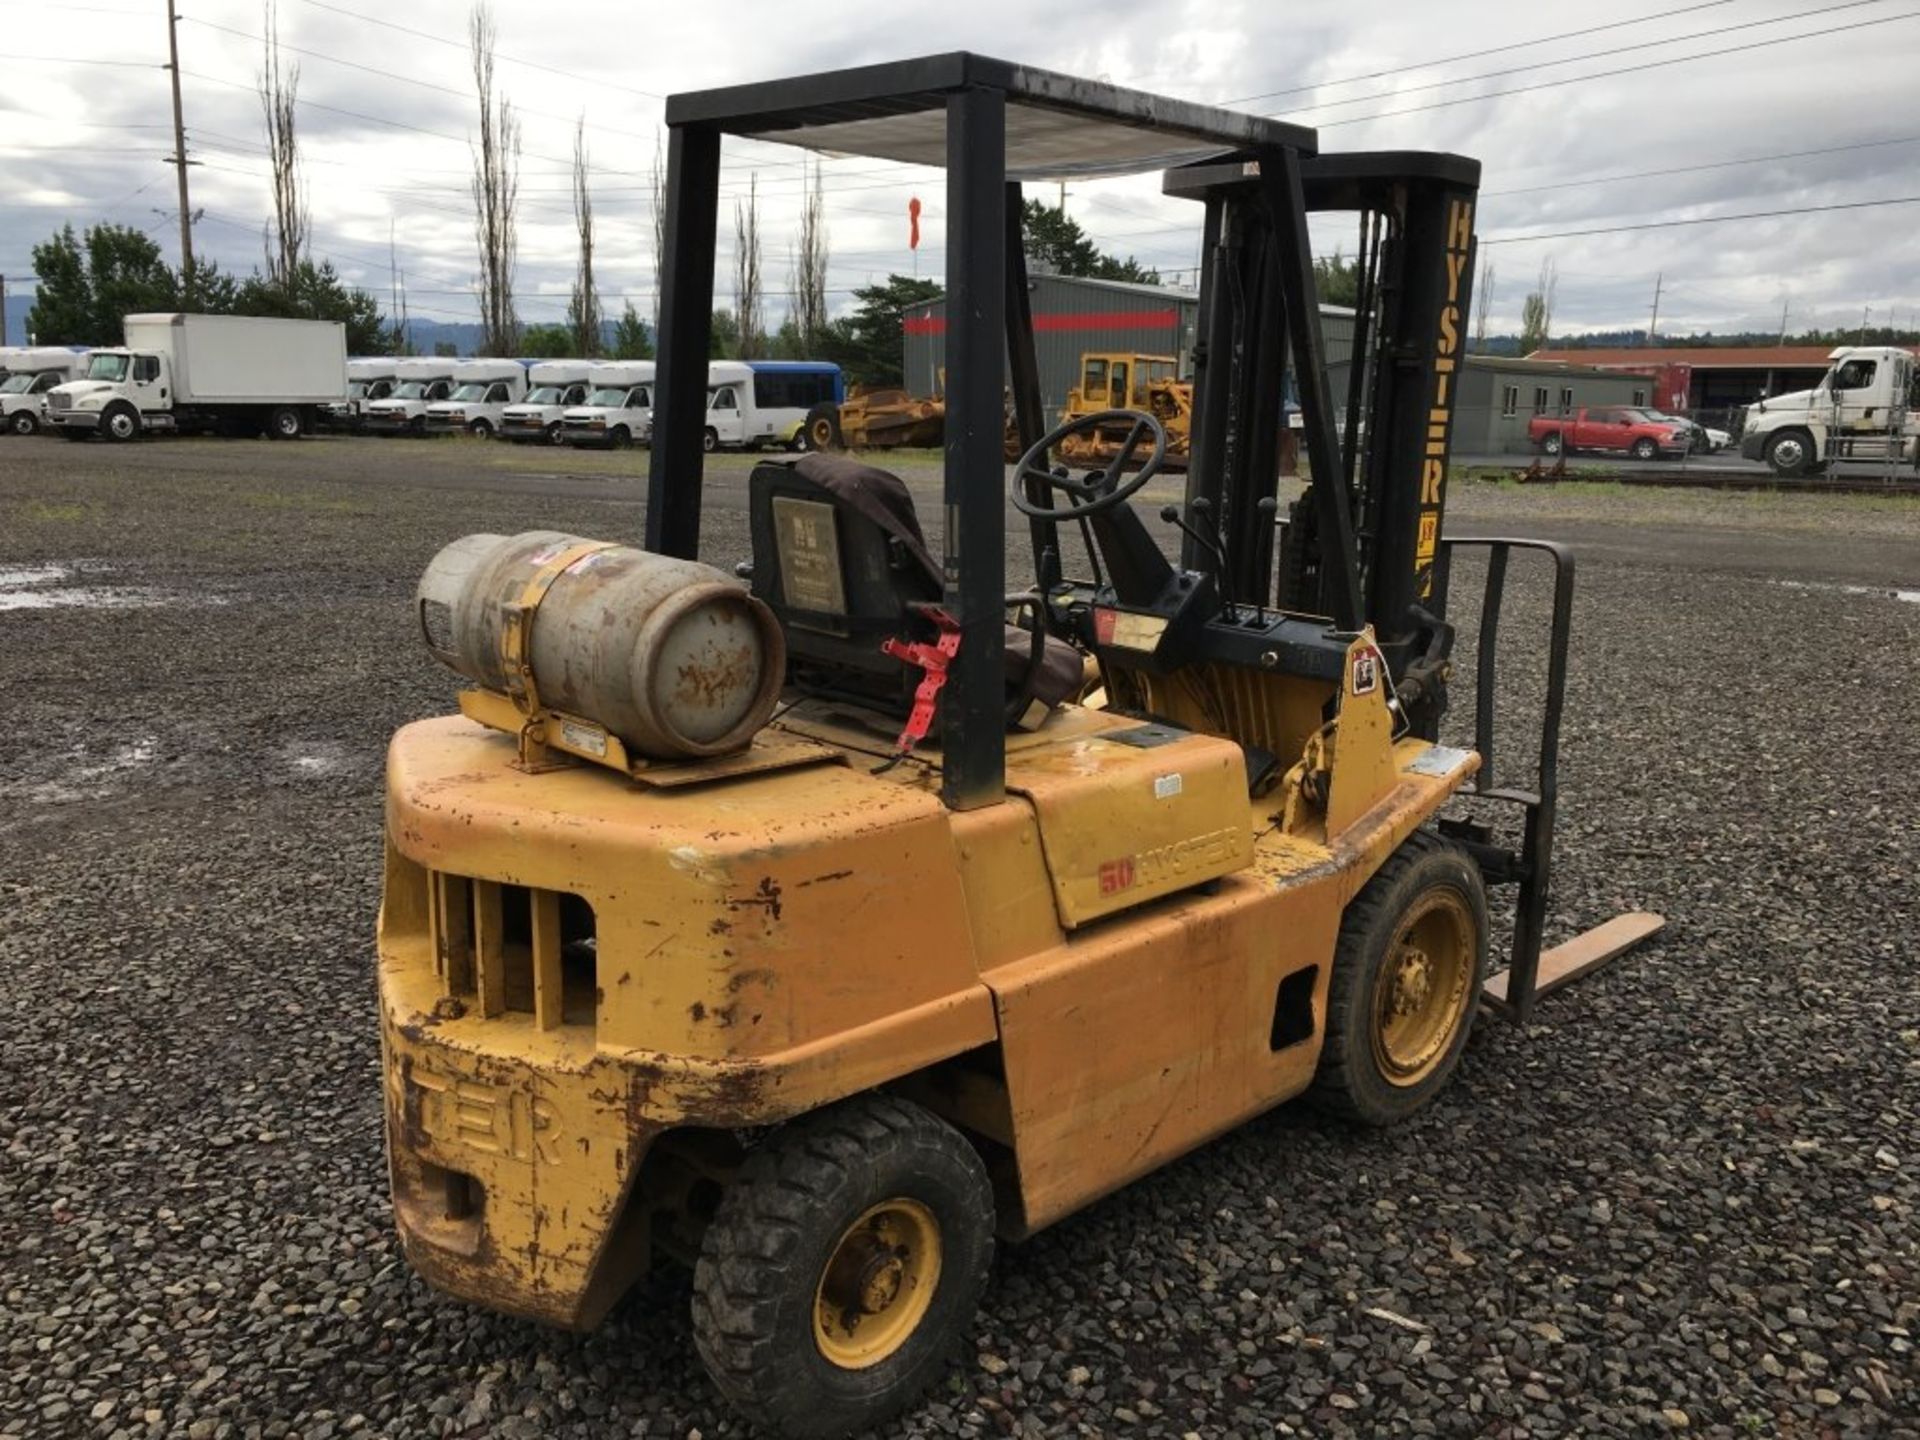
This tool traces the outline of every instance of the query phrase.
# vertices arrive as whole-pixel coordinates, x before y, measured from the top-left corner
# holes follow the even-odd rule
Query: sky
[[[578,0],[497,6],[499,80],[523,121],[517,297],[524,322],[561,320],[576,259],[568,169],[575,122],[585,118],[597,223],[597,273],[607,310],[654,311],[650,177],[666,94],[961,48],[1316,127],[1322,150],[1452,150],[1484,164],[1478,231],[1493,273],[1490,333],[1517,331],[1521,302],[1545,261],[1558,269],[1555,334],[1647,326],[1659,283],[1661,331],[1776,329],[1877,323],[1920,325],[1920,204],[1809,210],[1920,196],[1920,4],[1913,0],[1599,0],[1579,6],[1457,0],[1368,0],[1311,5],[1260,0],[1115,0],[1074,10],[1022,0],[844,5]],[[477,320],[470,142],[476,120],[464,0],[277,0],[283,67],[298,64],[299,137],[316,254],[387,303],[398,271],[415,318]],[[151,231],[170,261],[179,257],[164,0],[0,0],[0,269],[14,295],[31,279],[31,247],[66,223],[116,222]],[[179,38],[197,251],[242,274],[260,264],[271,199],[257,78],[263,64],[264,0],[180,0]],[[832,309],[850,307],[854,289],[896,272],[941,278],[944,190],[939,173],[855,156],[822,161]],[[1190,283],[1198,253],[1198,207],[1159,197],[1157,176],[1069,185],[1065,208],[1099,244]],[[756,187],[771,325],[780,319],[807,155],[788,146],[726,142],[717,301],[727,301],[733,199]],[[1331,216],[1314,224],[1316,249],[1353,248],[1351,224]],[[1783,210],[1808,213],[1651,229],[1660,222]],[[922,201],[922,246],[908,249],[907,204]]]

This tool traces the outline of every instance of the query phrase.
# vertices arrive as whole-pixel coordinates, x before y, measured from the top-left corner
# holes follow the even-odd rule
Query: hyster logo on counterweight
[[[1416,592],[1423,601],[1433,595],[1434,571],[1445,491],[1448,440],[1463,319],[1462,282],[1468,270],[1472,246],[1473,201],[1457,198],[1450,205],[1445,256],[1447,271],[1447,299],[1440,315],[1435,347],[1434,384],[1423,462],[1415,562]]]

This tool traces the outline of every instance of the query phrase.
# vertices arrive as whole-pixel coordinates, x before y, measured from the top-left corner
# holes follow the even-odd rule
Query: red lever
[[[915,692],[913,707],[897,741],[897,755],[902,758],[927,736],[936,713],[937,697],[948,677],[950,663],[960,647],[961,633],[958,623],[942,608],[927,605],[920,611],[934,622],[939,632],[936,642],[932,645],[889,638],[882,641],[881,648],[885,654],[922,669],[923,674]]]

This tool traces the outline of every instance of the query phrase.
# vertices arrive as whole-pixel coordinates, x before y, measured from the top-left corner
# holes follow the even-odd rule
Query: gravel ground
[[[1555,935],[1635,905],[1667,913],[1667,934],[1628,961],[1544,1003],[1533,1027],[1482,1026],[1453,1089],[1420,1123],[1363,1135],[1287,1106],[1001,1257],[968,1361],[899,1434],[1920,1436],[1920,1012],[1914,967],[1920,797],[1912,708],[1920,687],[1920,610],[1887,587],[1920,587],[1920,503],[1465,486],[1454,497],[1458,530],[1571,534],[1584,552],[1564,758]],[[656,1271],[595,1335],[566,1337],[434,1296],[398,1257],[383,1180],[372,970],[383,741],[399,722],[448,708],[453,687],[410,635],[406,599],[429,554],[456,534],[540,525],[620,537],[639,533],[638,461],[447,444],[178,442],[119,448],[0,441],[1,800],[0,929],[0,1252],[6,1255],[0,1435],[738,1436],[700,1372],[685,1325],[686,1275]],[[723,462],[709,502],[714,560],[742,555],[741,461]]]

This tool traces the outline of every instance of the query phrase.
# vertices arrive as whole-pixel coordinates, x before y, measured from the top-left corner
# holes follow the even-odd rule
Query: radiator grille
[[[580,896],[432,871],[429,877],[429,924],[436,972],[446,995],[464,1002],[488,1019],[512,1012],[531,1014],[541,1029],[594,1025],[597,1002],[597,942],[593,910]]]

